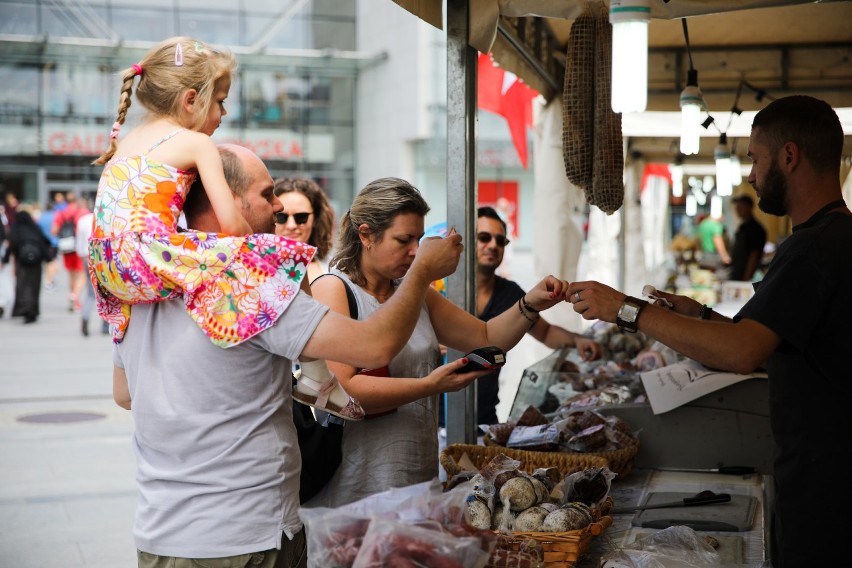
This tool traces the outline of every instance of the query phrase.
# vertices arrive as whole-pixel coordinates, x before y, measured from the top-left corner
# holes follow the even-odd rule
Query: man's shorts
[[[69,272],[82,271],[84,268],[82,260],[76,252],[71,252],[62,254],[65,267]]]
[[[306,533],[304,527],[300,532],[294,535],[291,541],[283,534],[281,550],[275,549],[223,558],[212,558],[194,559],[160,556],[137,550],[138,568],[286,568],[307,568],[307,554]]]

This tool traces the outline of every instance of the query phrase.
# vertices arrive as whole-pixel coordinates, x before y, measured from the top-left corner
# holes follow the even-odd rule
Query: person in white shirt
[[[79,218],[76,224],[76,235],[75,246],[77,255],[83,260],[84,270],[84,275],[88,275],[88,244],[89,238],[92,232],[93,220],[93,212],[88,212]],[[86,291],[81,304],[81,332],[83,336],[89,337],[89,325],[90,315],[95,304],[96,299],[94,290],[90,279],[86,276],[88,283],[85,287]],[[101,332],[104,334],[109,334],[108,324],[102,322]]]

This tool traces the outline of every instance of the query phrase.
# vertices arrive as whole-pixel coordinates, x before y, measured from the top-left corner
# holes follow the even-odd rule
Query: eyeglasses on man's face
[[[481,231],[483,232],[478,232],[477,237],[478,241],[483,244],[487,244],[491,242],[492,239],[494,239],[498,247],[504,247],[510,243],[510,240],[503,235],[499,234],[490,234],[492,233]]]
[[[293,219],[297,225],[302,225],[306,223],[312,214],[311,212],[301,212],[292,214]],[[276,223],[284,225],[288,220],[291,215],[283,212],[279,212],[275,214],[275,219]]]

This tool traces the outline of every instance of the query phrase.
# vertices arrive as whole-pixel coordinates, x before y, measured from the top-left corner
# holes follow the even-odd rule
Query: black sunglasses
[[[312,213],[310,212],[301,212],[292,214],[293,219],[297,225],[302,225],[306,223]],[[290,216],[290,214],[282,212],[277,212],[279,213],[275,213],[275,222],[279,224],[286,224]]]
[[[504,247],[510,243],[510,240],[503,235],[499,234],[492,234],[488,232],[480,232],[477,234],[477,238],[480,243],[486,244],[490,243],[493,238],[499,247]]]

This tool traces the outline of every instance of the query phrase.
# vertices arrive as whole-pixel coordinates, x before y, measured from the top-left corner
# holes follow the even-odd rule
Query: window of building
[[[39,33],[38,27],[37,6],[30,1],[19,2],[4,0],[0,2],[0,33],[7,34],[12,34],[31,35]]]

